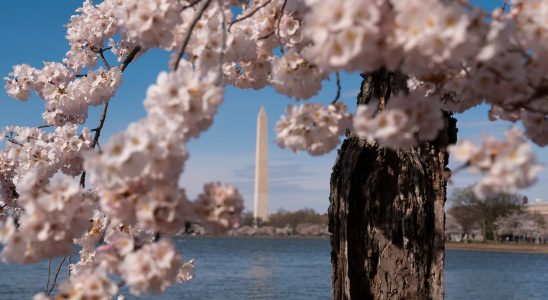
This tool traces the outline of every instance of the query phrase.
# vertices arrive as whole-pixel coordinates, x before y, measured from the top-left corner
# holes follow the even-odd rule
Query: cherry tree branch
[[[109,103],[108,101],[103,104],[101,114],[98,125],[93,131],[95,132],[93,140],[91,145],[91,149],[94,149],[98,144],[102,129],[104,125],[106,118],[108,110]],[[120,65],[121,72],[123,72],[127,67],[135,58],[138,53],[142,48],[139,46],[135,46]],[[85,187],[86,172],[83,170],[80,180],[80,186]]]
[[[141,46],[137,46],[132,49],[132,50],[121,64],[120,66],[121,70],[121,72],[125,72],[124,71],[127,67],[135,58],[138,53],[138,52],[142,50],[142,48]]]
[[[46,286],[45,293],[47,293],[49,288],[50,283],[51,271],[51,264],[52,260],[53,259],[49,258],[48,267],[48,273],[47,282]]]
[[[287,4],[287,0],[284,0],[283,4],[282,5],[280,15],[278,19],[277,20],[277,29],[276,31],[277,33],[280,46],[280,50],[283,55],[284,53],[284,51],[280,33],[280,26],[281,20],[283,16],[284,11]]]
[[[101,58],[104,65],[107,69],[111,69],[111,66],[107,60],[104,54],[104,51],[111,49],[111,47],[97,49],[93,47],[91,50],[96,53],[100,55],[100,59]]]
[[[184,10],[190,8],[194,6],[203,0],[197,0],[183,7],[182,10]]]
[[[53,290],[56,285],[57,279],[60,272],[61,268],[67,257],[68,256],[64,256],[62,260],[59,265],[55,275],[54,278],[53,282],[49,290],[46,294],[46,296],[49,296]]]
[[[275,31],[273,31],[263,36],[259,37],[258,36],[258,40],[262,40],[266,39],[275,34]]]
[[[331,103],[331,104],[335,104],[339,99],[341,95],[341,84],[340,79],[339,72],[335,72],[336,76],[337,92],[336,95],[334,99]]]
[[[508,3],[508,0],[504,0],[502,7],[502,10],[505,11]]]
[[[224,53],[226,49],[227,34],[226,21],[226,16],[224,10],[222,9],[222,5],[221,0],[217,0],[217,4],[218,4],[222,19],[222,49],[220,54],[219,55],[219,67],[218,72],[219,72],[216,84],[221,84],[223,80],[223,71]]]
[[[251,17],[261,9],[263,8],[272,2],[272,0],[268,0],[266,1],[260,5],[256,6],[251,12],[229,23],[228,30],[230,32],[231,27],[236,23],[240,22]]]
[[[183,42],[181,49],[179,52],[173,68],[175,72],[178,68],[179,63],[181,59],[185,52],[187,46],[190,40],[192,33],[193,30],[202,16],[212,0],[206,0],[203,5],[202,5],[192,21],[184,39]]]

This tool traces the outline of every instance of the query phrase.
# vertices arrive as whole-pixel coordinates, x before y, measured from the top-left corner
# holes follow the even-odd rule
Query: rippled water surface
[[[140,299],[314,299],[331,299],[331,273],[329,240],[217,238],[184,238],[177,241],[178,247],[182,252],[185,259],[193,258],[197,259],[196,268],[196,279],[188,283],[171,287],[164,295],[148,295]],[[461,251],[448,250],[446,256],[445,280],[446,288],[446,299],[548,299],[548,255],[534,254]],[[42,291],[46,285],[48,262],[43,262],[34,265],[24,266],[0,264],[0,299],[30,299],[34,293]],[[52,274],[58,265],[58,261],[53,261]],[[61,281],[66,275],[66,268],[60,274]],[[133,296],[126,299],[139,299]]]

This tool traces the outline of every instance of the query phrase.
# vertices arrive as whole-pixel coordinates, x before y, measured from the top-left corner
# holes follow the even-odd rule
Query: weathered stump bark
[[[350,132],[339,152],[332,172],[329,215],[329,229],[332,234],[333,299],[443,299],[444,225],[445,221],[444,206],[446,198],[446,176],[448,157],[445,146],[456,141],[456,121],[447,114],[447,125],[436,141],[423,143],[415,148],[397,151],[382,148],[355,137]],[[406,91],[406,76],[381,70],[364,76],[358,104],[368,103],[371,98],[379,99],[381,110],[391,94]]]

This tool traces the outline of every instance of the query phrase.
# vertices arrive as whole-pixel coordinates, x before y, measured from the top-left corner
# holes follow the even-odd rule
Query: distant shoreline
[[[484,242],[486,243],[478,242],[463,243],[459,242],[446,242],[445,248],[449,250],[479,251],[502,252],[529,253],[548,254],[548,245],[526,244],[502,243]],[[225,239],[271,239],[280,240],[284,239],[293,240],[329,240],[329,236],[305,236],[301,235],[281,236],[237,236],[215,235],[182,235],[178,238],[202,238]]]
[[[331,238],[328,236],[316,236],[290,235],[286,236],[276,235],[268,236],[264,235],[248,236],[242,235],[238,236],[220,235],[181,235],[177,237],[184,238],[203,238],[226,239],[274,239],[279,240],[283,239],[294,240],[328,240]]]
[[[548,254],[548,245],[526,244],[502,243],[481,243],[475,242],[467,243],[445,242],[446,249],[453,250],[463,250],[480,251],[503,252],[527,253],[531,253]]]

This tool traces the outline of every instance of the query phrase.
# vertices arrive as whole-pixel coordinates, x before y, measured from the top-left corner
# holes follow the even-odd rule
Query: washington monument
[[[253,215],[255,220],[260,219],[265,222],[268,218],[268,159],[267,116],[264,107],[261,107],[258,114],[257,123],[256,152],[255,184],[254,201],[254,211]]]

